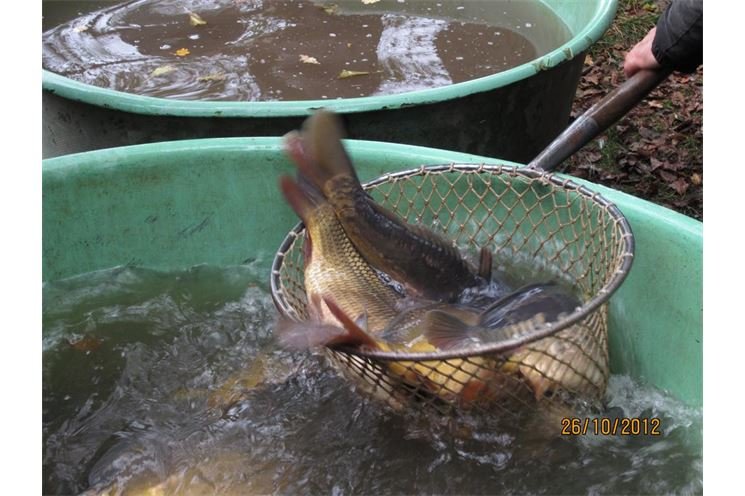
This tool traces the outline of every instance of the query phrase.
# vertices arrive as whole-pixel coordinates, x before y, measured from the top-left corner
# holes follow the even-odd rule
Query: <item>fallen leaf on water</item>
[[[158,67],[151,72],[150,75],[152,77],[156,77],[164,75],[169,73],[175,70],[176,68],[175,66],[171,65],[165,65]]]
[[[337,78],[339,79],[343,79],[358,76],[368,75],[371,73],[367,71],[358,71],[346,70],[346,69],[341,71]]]
[[[373,4],[378,2],[381,0],[362,0],[362,3],[366,5],[371,4]]]
[[[86,31],[90,28],[89,27],[88,25],[80,25],[73,28],[74,33],[75,32],[78,33]]]
[[[321,63],[314,57],[310,56],[301,54],[299,57],[301,62],[303,63],[310,64],[314,64],[318,65]]]
[[[333,4],[327,4],[319,6],[321,8],[329,15],[333,15],[337,14],[338,10],[338,5],[331,3]]]
[[[206,25],[208,23],[207,22],[203,20],[199,14],[191,12],[189,14],[189,20],[191,25],[194,26]]]
[[[197,80],[201,82],[220,81],[225,80],[227,76],[226,75],[225,73],[214,73],[206,76],[202,76],[197,78]]]
[[[180,48],[174,52],[176,56],[183,57],[189,55],[190,53],[189,49],[185,48]]]

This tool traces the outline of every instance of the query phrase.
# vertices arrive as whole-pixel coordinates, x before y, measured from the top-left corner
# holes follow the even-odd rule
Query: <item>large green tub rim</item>
[[[629,325],[623,333],[615,333],[608,343],[615,351],[611,358],[611,369],[621,373],[628,373],[673,394],[687,404],[699,407],[702,403],[703,376],[702,371],[703,310],[701,281],[702,271],[703,223],[697,220],[631,195],[569,176],[565,176],[595,191],[617,205],[628,219],[636,237],[642,235],[644,243],[637,243],[635,261],[629,277],[610,301],[614,311],[609,314],[609,325]],[[252,151],[274,155],[281,151],[281,137],[255,137],[251,138],[215,138],[154,143],[84,152],[44,160],[41,165],[45,183],[63,180],[67,176],[81,176],[105,174],[108,170],[133,171],[156,166],[151,160],[152,156],[171,153],[191,155],[214,151],[250,156]],[[428,165],[455,163],[522,165],[501,159],[402,144],[347,139],[346,145],[353,158],[357,156],[363,165],[386,164],[383,168],[408,169]],[[650,292],[644,292],[645,279],[651,279],[673,290],[676,296],[668,301],[677,303],[654,310],[647,303],[664,296],[654,284]],[[49,279],[42,274],[42,281],[54,281],[89,271],[113,266],[110,260],[103,260],[104,266],[88,268],[69,267]],[[646,258],[647,247],[656,245],[660,234],[672,250],[664,261],[654,254],[651,259]],[[636,313],[631,305],[642,302],[647,312],[659,310],[664,316],[660,322],[650,322],[643,313],[637,318],[628,316]],[[682,375],[678,366],[670,368],[666,356],[675,356],[678,361],[702,372]],[[267,256],[280,246],[281,236],[264,247]],[[167,170],[180,170],[184,164],[170,159]],[[288,159],[275,163],[280,169],[293,170]],[[269,258],[256,266],[257,270],[269,270]],[[383,173],[369,168],[370,178]],[[170,261],[162,267],[155,260],[153,267],[160,268],[173,265]],[[178,265],[198,263],[181,260]],[[287,230],[291,229],[293,223],[288,219]],[[684,247],[694,247],[695,253]],[[649,253],[661,253],[653,248]],[[667,274],[677,274],[668,279]]]
[[[527,78],[541,71],[549,69],[572,59],[600,38],[610,25],[616,13],[617,0],[598,0],[593,17],[572,39],[545,55],[509,70],[476,79],[441,87],[398,94],[341,99],[290,101],[269,101],[255,102],[189,101],[141,96],[82,83],[42,69],[42,88],[69,99],[86,102],[101,107],[115,109],[136,114],[190,117],[281,117],[310,115],[317,108],[326,108],[341,113],[353,113],[400,108],[452,100],[478,93],[486,92]],[[554,11],[545,1],[541,0],[544,5]]]
[[[98,169],[107,166],[105,160],[97,161],[98,157],[102,158],[110,157],[112,153],[132,158],[141,155],[148,156],[154,152],[175,152],[181,150],[238,150],[245,152],[260,150],[274,151],[281,148],[282,137],[221,137],[171,141],[145,144],[138,144],[119,147],[80,152],[42,160],[42,172],[61,172],[67,169],[78,168],[80,157],[86,157],[88,163],[99,162],[95,165],[87,165],[88,168]],[[668,208],[629,194],[576,177],[556,172],[557,177],[569,179],[596,191],[615,204],[621,200],[625,207],[643,211],[657,222],[676,224],[681,233],[698,237],[703,236],[703,222]],[[435,156],[444,151],[428,147],[357,139],[351,140],[344,140],[347,147],[357,152],[372,150],[378,150],[383,146],[402,155],[414,155],[421,158],[423,165],[441,165],[443,160],[427,162],[430,156]],[[490,158],[462,152],[446,151],[450,155],[459,160],[450,162],[498,164],[514,167],[524,167],[524,164],[497,158]]]

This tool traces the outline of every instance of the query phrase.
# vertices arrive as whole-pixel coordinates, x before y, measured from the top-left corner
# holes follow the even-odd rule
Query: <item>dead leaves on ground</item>
[[[703,69],[699,68],[698,72],[690,75],[674,73],[608,131],[585,147],[568,160],[563,170],[567,173],[618,189],[699,219],[703,220],[703,95]],[[582,75],[572,110],[572,117],[577,117],[624,81],[623,62],[628,47],[618,45],[596,48],[585,57]]]

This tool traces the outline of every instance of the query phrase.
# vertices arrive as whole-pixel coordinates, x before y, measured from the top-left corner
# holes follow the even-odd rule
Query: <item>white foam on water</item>
[[[452,80],[439,55],[435,43],[438,33],[447,27],[448,22],[443,20],[390,14],[381,16],[383,28],[377,48],[378,61],[385,77],[374,94],[392,94],[452,84]]]

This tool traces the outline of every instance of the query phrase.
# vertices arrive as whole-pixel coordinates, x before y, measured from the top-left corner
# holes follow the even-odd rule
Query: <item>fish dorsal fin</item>
[[[472,328],[461,319],[443,310],[430,310],[425,314],[422,324],[424,328],[424,334],[427,340],[433,345],[440,349],[448,349],[453,348],[469,340],[469,332]]]
[[[329,345],[351,345],[366,346],[377,349],[381,349],[380,345],[366,330],[361,327],[353,320],[329,297],[324,296],[323,300],[332,314],[340,323],[347,332],[346,334],[333,342],[329,342]]]
[[[491,252],[487,247],[482,247],[480,251],[479,268],[478,275],[489,282],[491,280],[492,272],[493,257]]]

